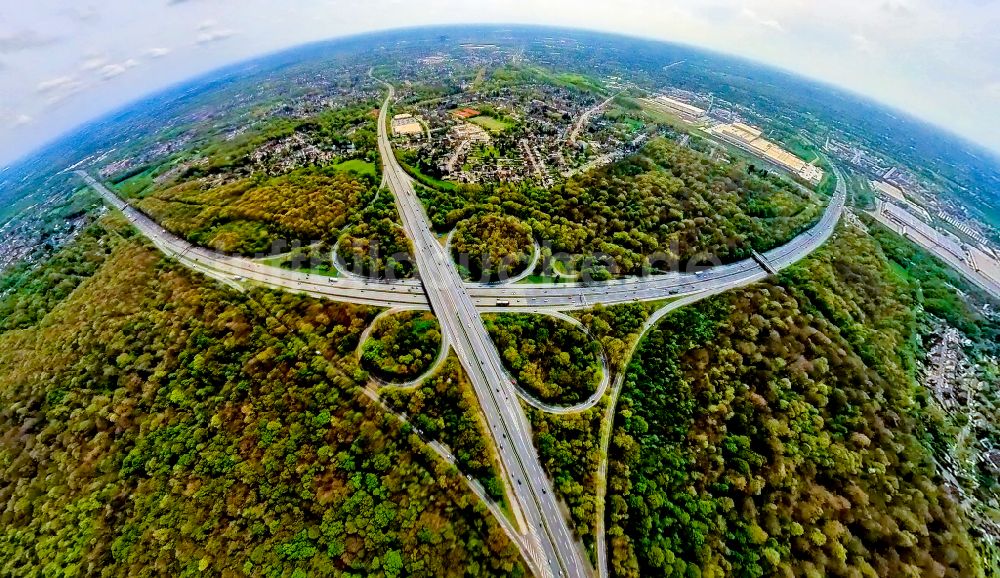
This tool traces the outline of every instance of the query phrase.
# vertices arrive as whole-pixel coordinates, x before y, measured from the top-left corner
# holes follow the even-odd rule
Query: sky
[[[1000,1],[990,0],[764,0],[500,0],[476,5],[460,0],[137,0],[33,0],[0,6],[0,164],[9,163],[84,122],[145,95],[226,64],[311,41],[389,28],[462,23],[521,23],[587,28],[684,43],[749,58],[847,88],[949,129],[1000,154]]]

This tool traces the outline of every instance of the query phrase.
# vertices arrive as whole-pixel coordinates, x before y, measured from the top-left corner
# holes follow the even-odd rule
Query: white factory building
[[[786,170],[815,185],[823,179],[824,171],[818,166],[808,163],[787,151],[777,144],[764,138],[760,129],[740,122],[726,124],[721,124],[711,129],[711,132],[723,140],[766,161]]]
[[[675,115],[688,122],[696,122],[704,119],[707,113],[705,110],[690,104],[662,95],[660,95],[653,99],[655,103],[665,110]]]

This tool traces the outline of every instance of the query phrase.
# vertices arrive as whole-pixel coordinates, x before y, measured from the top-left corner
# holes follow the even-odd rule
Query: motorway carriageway
[[[395,90],[388,85],[388,93],[379,114],[378,143],[387,184],[394,194],[397,209],[404,228],[414,245],[416,259],[429,300],[445,334],[449,335],[453,347],[474,388],[495,446],[510,491],[512,506],[519,512],[529,550],[524,557],[536,575],[578,578],[588,578],[592,571],[570,530],[550,482],[542,467],[531,438],[530,426],[517,398],[514,385],[506,377],[499,354],[487,332],[477,309],[458,273],[457,268],[433,233],[411,181],[394,157],[386,128],[387,112]]]
[[[246,258],[231,256],[192,244],[167,231],[157,223],[126,203],[84,171],[76,172],[108,202],[117,208],[164,252],[203,272],[232,285],[250,281],[266,286],[302,292],[314,296],[352,303],[386,307],[404,306],[430,308],[420,281],[416,279],[393,281],[366,280],[354,277],[333,277],[283,269],[262,264]],[[652,301],[695,294],[722,286],[734,286],[765,278],[767,274],[753,258],[709,268],[697,273],[669,273],[585,284],[581,283],[485,285],[466,282],[465,287],[477,307],[497,307],[499,302],[510,309],[543,307],[562,311],[582,309],[598,304],[609,305],[638,301]],[[832,233],[843,209],[846,189],[838,170],[838,189],[818,223],[788,243],[763,254],[771,266],[779,270],[795,262],[820,246]]]
[[[765,278],[769,275],[752,259],[691,274],[676,273],[590,284],[573,283],[538,285],[481,286],[462,282],[453,263],[430,229],[411,182],[393,157],[382,119],[379,145],[385,161],[387,182],[395,194],[400,217],[416,247],[419,270],[431,273],[425,280],[385,282],[328,277],[280,269],[192,245],[170,233],[125,202],[83,171],[76,171],[112,205],[117,208],[160,249],[189,266],[237,287],[247,281],[341,301],[381,306],[434,307],[479,396],[523,520],[527,523],[526,536],[531,547],[527,561],[538,574],[587,577],[589,569],[574,541],[532,445],[528,423],[517,401],[516,392],[505,376],[500,358],[479,317],[479,308],[496,307],[498,299],[508,302],[508,308],[578,309],[599,303],[608,304],[686,296],[743,285]],[[763,255],[774,269],[784,268],[818,247],[831,235],[843,209],[847,186],[838,170],[838,189],[818,224],[789,243]]]

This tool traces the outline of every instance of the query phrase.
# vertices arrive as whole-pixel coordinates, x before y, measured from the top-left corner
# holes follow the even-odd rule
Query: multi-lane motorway
[[[168,232],[154,221],[126,203],[85,172],[76,171],[111,204],[121,210],[127,218],[162,250],[187,265],[218,279],[229,282],[251,282],[265,286],[300,292],[341,301],[387,307],[430,307],[419,280],[383,281],[362,279],[353,276],[331,277],[272,267],[249,259],[224,254],[194,245]],[[546,308],[565,311],[586,308],[598,304],[610,305],[638,301],[647,301],[696,294],[722,286],[738,286],[764,278],[767,274],[754,259],[744,260],[694,273],[679,272],[590,283],[526,284],[485,285],[466,282],[466,289],[477,307],[495,307],[499,304],[512,309],[529,309]],[[780,270],[805,256],[824,242],[832,232],[842,212],[845,196],[840,186],[819,222],[810,229],[786,244],[763,254],[774,269]]]
[[[124,201],[84,171],[75,171],[111,205],[121,211],[127,219],[161,250],[186,265],[211,277],[231,284],[256,283],[264,286],[283,289],[346,302],[379,306],[408,306],[427,307],[427,300],[420,282],[416,280],[408,280],[383,283],[378,281],[353,278],[340,278],[288,270],[270,266],[245,258],[225,254],[195,245],[172,234],[143,213]]]
[[[415,258],[429,303],[459,358],[474,388],[497,448],[502,468],[509,482],[514,502],[526,526],[524,530],[532,547],[529,563],[546,575],[584,578],[590,575],[590,568],[573,537],[559,504],[534,448],[527,419],[520,405],[513,385],[506,376],[499,354],[487,332],[474,302],[451,259],[434,234],[410,180],[394,156],[386,127],[387,113],[394,92],[391,86],[379,116],[378,142],[387,184],[393,193],[403,226],[414,245]]]
[[[940,241],[941,236],[932,226],[925,224],[920,224],[917,218],[918,225],[904,222],[887,210],[889,205],[879,200],[875,210],[868,212],[872,217],[891,230],[919,245],[939,259],[943,261],[973,284],[995,297],[1000,298],[1000,283],[978,269],[965,258],[958,256]]]
[[[499,308],[527,311],[564,311],[588,307],[678,297],[677,306],[726,289],[751,284],[794,263],[821,245],[832,233],[842,213],[846,196],[845,178],[835,167],[838,187],[819,223],[787,244],[760,255],[766,266],[752,259],[691,273],[672,273],[595,283],[481,285],[463,282],[448,253],[431,230],[426,214],[409,178],[395,159],[387,131],[387,113],[394,91],[388,84],[389,94],[379,113],[378,144],[383,163],[383,180],[393,194],[403,226],[413,243],[419,279],[387,282],[346,276],[332,277],[287,270],[198,247],[170,233],[83,171],[76,172],[159,248],[187,266],[239,289],[250,283],[352,303],[412,309],[433,309],[441,324],[444,338],[457,353],[474,387],[511,489],[516,518],[522,522],[527,561],[537,575],[584,577],[592,572],[572,534],[534,449],[529,424],[518,401],[516,388],[503,368],[501,359],[481,320],[481,311]]]

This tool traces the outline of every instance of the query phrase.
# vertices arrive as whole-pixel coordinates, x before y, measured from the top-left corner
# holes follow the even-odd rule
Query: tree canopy
[[[729,292],[672,313],[643,340],[628,372],[614,429],[607,515],[614,575],[741,576],[800,575],[975,576],[983,574],[956,505],[944,488],[923,439],[920,411],[915,402],[914,353],[917,324],[911,288],[896,275],[878,244],[854,229],[840,229],[832,241],[775,281]]]
[[[380,318],[376,323],[368,339],[362,346],[361,361],[364,368],[380,379],[391,382],[411,380],[423,374],[435,359],[440,351],[442,339],[438,322],[431,312],[403,312]]]
[[[484,315],[485,327],[495,343],[506,368],[515,376],[519,385],[534,396],[543,401],[567,405],[585,400],[596,390],[602,376],[599,344],[591,340],[587,333],[565,321],[542,315],[504,313]]]
[[[458,223],[451,245],[453,255],[471,279],[475,281],[492,281],[508,279],[520,273],[530,264],[534,249],[531,229],[513,216],[489,213],[475,216]]]
[[[520,218],[543,244],[549,243],[552,251],[583,255],[606,254],[621,274],[637,274],[647,266],[646,258],[653,257],[652,267],[687,266],[690,261],[703,261],[711,255],[724,262],[750,257],[750,249],[765,251],[790,240],[817,221],[823,210],[818,196],[780,177],[749,170],[743,163],[723,163],[665,138],[653,140],[635,154],[620,161],[570,178],[567,182],[548,189],[521,184],[440,187],[416,186],[434,226],[442,232],[469,218],[482,213],[498,213]]]
[[[128,228],[120,218],[105,218],[98,239],[114,246],[103,262],[60,301],[33,315],[38,321],[0,332],[0,573],[62,575],[421,575],[426,576],[525,575],[519,552],[455,472],[394,417],[359,392],[362,372],[352,361],[359,334],[375,310],[264,290],[239,294],[189,272],[136,240],[111,240]],[[33,303],[19,295],[0,298],[5,303]],[[72,260],[56,260],[44,265],[57,271]],[[89,252],[87,239],[66,250]]]

